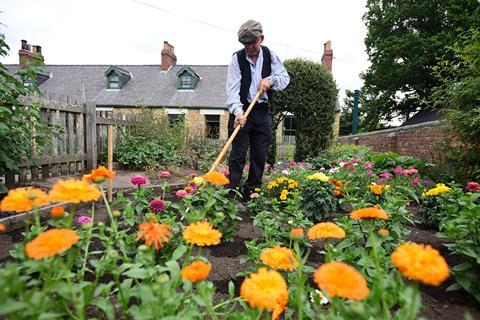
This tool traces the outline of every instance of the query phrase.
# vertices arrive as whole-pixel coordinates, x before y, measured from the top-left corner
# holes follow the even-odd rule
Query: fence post
[[[91,170],[97,167],[97,148],[96,125],[96,109],[95,104],[91,102],[86,102],[86,112],[85,116],[86,126],[85,125],[86,131],[86,142],[87,164],[87,169]]]

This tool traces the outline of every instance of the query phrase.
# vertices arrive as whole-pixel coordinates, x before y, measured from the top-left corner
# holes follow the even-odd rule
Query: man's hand
[[[272,81],[268,78],[265,78],[261,80],[259,84],[258,90],[262,90],[260,91],[265,92],[269,90],[270,88],[270,81]]]
[[[241,112],[237,114],[234,121],[234,128],[236,128],[239,124],[242,128],[244,126],[245,122],[245,120],[243,112]]]

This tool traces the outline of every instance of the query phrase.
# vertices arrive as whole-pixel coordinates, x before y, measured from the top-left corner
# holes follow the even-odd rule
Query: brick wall
[[[420,124],[396,128],[361,134],[339,137],[337,141],[343,144],[349,144],[369,146],[375,151],[381,152],[392,151],[401,155],[414,156],[432,162],[437,162],[441,157],[439,143],[445,139],[444,126],[441,121],[434,121]]]

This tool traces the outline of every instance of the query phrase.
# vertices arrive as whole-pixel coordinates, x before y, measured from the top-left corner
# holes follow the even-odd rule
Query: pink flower
[[[391,179],[393,176],[393,175],[387,172],[385,172],[378,175],[383,178],[385,180]]]
[[[82,224],[92,223],[93,221],[94,220],[90,217],[86,216],[79,216],[77,220],[78,224],[84,225]]]
[[[150,202],[150,208],[152,211],[157,213],[163,211],[164,207],[164,201],[160,199],[155,199]]]
[[[231,172],[227,169],[223,169],[222,172],[224,175],[228,176],[230,173]]]
[[[352,160],[352,163],[357,163],[361,160],[357,158],[356,158]]]
[[[348,169],[350,173],[351,172],[354,172],[355,168],[353,166]]]
[[[250,193],[250,197],[251,199],[255,199],[259,197],[260,195],[256,192],[255,192],[251,194]]]
[[[182,190],[178,190],[176,193],[176,197],[179,198],[183,198],[188,192],[186,190],[180,189]]]
[[[132,176],[131,179],[131,183],[138,186],[145,185],[147,181],[147,177],[145,176]]]
[[[372,175],[373,173],[373,171],[371,170],[367,170],[366,173],[368,176]]]
[[[290,166],[295,166],[296,164],[296,162],[292,160],[290,160],[289,163]]]
[[[168,178],[171,177],[171,173],[168,171],[163,171],[160,173],[160,177],[164,177]]]
[[[364,163],[364,167],[368,169],[374,168],[373,167],[373,163],[368,161]]]
[[[468,191],[472,191],[470,192],[476,191],[480,191],[480,184],[476,182],[467,182],[465,189]]]
[[[405,170],[404,169],[403,175],[406,177],[410,175],[412,175],[418,173],[418,170],[414,168],[410,168]]]
[[[411,180],[412,184],[417,185],[419,182],[419,178],[417,177],[415,177]]]
[[[397,174],[402,174],[404,171],[402,167],[398,167],[394,169],[394,173]]]
[[[192,179],[198,175],[195,173],[191,173],[187,176],[191,179]]]

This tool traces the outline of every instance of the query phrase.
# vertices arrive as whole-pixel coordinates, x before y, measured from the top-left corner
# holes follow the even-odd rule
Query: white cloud
[[[236,39],[236,30],[246,20],[252,18],[263,23],[266,44],[283,59],[301,57],[320,63],[324,42],[331,39],[334,52],[333,74],[341,93],[340,102],[345,89],[358,89],[361,85],[359,73],[365,70],[368,64],[363,41],[367,31],[361,18],[364,12],[366,0],[310,1],[306,0],[286,1],[265,1],[245,0],[241,2],[214,0],[195,1],[191,0],[165,2],[160,0],[85,0],[81,1],[57,0],[36,1],[32,0],[2,0],[0,22],[7,26],[0,29],[11,49],[10,54],[2,63],[18,63],[18,53],[21,38],[27,40],[30,44],[41,45],[47,64],[159,64],[163,41],[167,40],[174,45],[179,64],[228,64],[231,54],[242,47]]]

